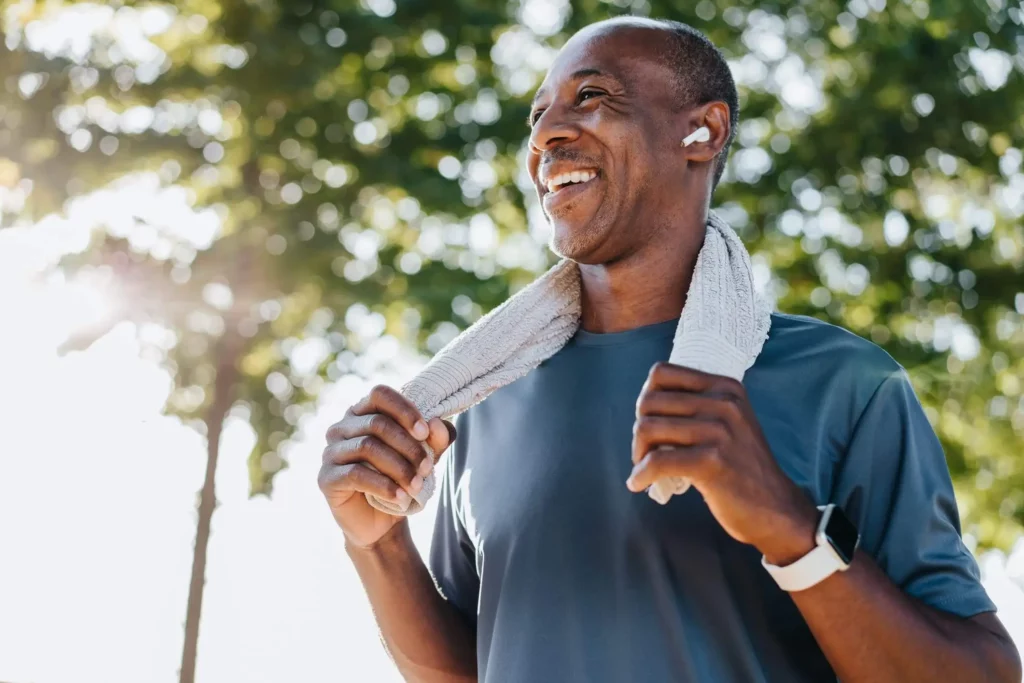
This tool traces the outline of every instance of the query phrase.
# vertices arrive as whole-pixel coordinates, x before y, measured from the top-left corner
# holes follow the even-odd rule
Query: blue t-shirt
[[[837,680],[795,605],[762,568],[757,550],[732,539],[718,524],[694,488],[663,506],[627,489],[636,400],[652,365],[670,356],[675,320],[619,333],[597,334],[580,331],[562,350],[522,379],[499,390],[458,418],[458,437],[445,461],[429,565],[443,595],[475,624],[480,683],[670,681],[710,683],[815,682]],[[942,449],[902,368],[882,349],[842,329],[813,319],[775,314],[766,346],[743,382],[771,450],[786,474],[817,504],[838,503],[860,529],[863,548],[902,591],[936,608],[965,617],[995,609],[979,582],[978,566],[961,540],[958,513]]]

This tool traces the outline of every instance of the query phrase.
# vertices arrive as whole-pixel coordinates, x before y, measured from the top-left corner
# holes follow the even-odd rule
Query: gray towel
[[[575,262],[564,260],[475,323],[442,349],[400,392],[418,408],[425,419],[452,417],[481,401],[492,392],[520,378],[561,349],[578,329],[581,316],[580,272]],[[770,304],[755,289],[750,257],[737,234],[712,211],[707,221],[707,235],[700,251],[668,362],[740,380],[761,351],[770,326]],[[435,479],[432,471],[419,493],[404,509],[376,496],[367,495],[369,503],[378,509],[395,515],[407,515],[420,510],[434,493]],[[657,481],[648,494],[662,504],[688,488],[690,483],[679,477]]]

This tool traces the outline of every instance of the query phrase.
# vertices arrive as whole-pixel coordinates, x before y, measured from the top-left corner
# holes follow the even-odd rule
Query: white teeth
[[[549,192],[554,192],[566,185],[572,183],[584,183],[596,177],[596,171],[582,170],[584,171],[574,171],[560,174],[549,178],[546,182],[546,186]]]

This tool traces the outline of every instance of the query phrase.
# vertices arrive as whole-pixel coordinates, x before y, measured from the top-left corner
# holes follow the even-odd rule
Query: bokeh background
[[[399,383],[463,328],[551,264],[546,227],[523,171],[528,102],[556,51],[574,29],[624,12],[683,20],[705,31],[728,55],[741,95],[741,124],[716,205],[750,246],[759,283],[783,310],[833,321],[883,346],[908,369],[948,456],[968,540],[1009,628],[1024,646],[1024,73],[1024,4],[1001,0],[805,0],[794,2],[606,0],[196,0],[108,3],[2,0],[0,15],[0,680],[26,683],[178,681],[221,681],[398,681],[378,641],[370,612],[315,483],[325,428],[375,382]],[[412,522],[418,544],[428,546],[432,508]]]

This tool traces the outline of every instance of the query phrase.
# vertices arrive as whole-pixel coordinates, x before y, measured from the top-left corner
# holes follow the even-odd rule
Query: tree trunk
[[[194,683],[200,619],[205,581],[205,571],[211,520],[216,505],[215,488],[215,476],[221,436],[225,419],[235,399],[235,391],[238,374],[237,364],[243,341],[230,317],[216,353],[216,371],[213,395],[204,419],[207,432],[207,459],[205,476],[198,507],[198,519],[188,599],[179,683]]]

